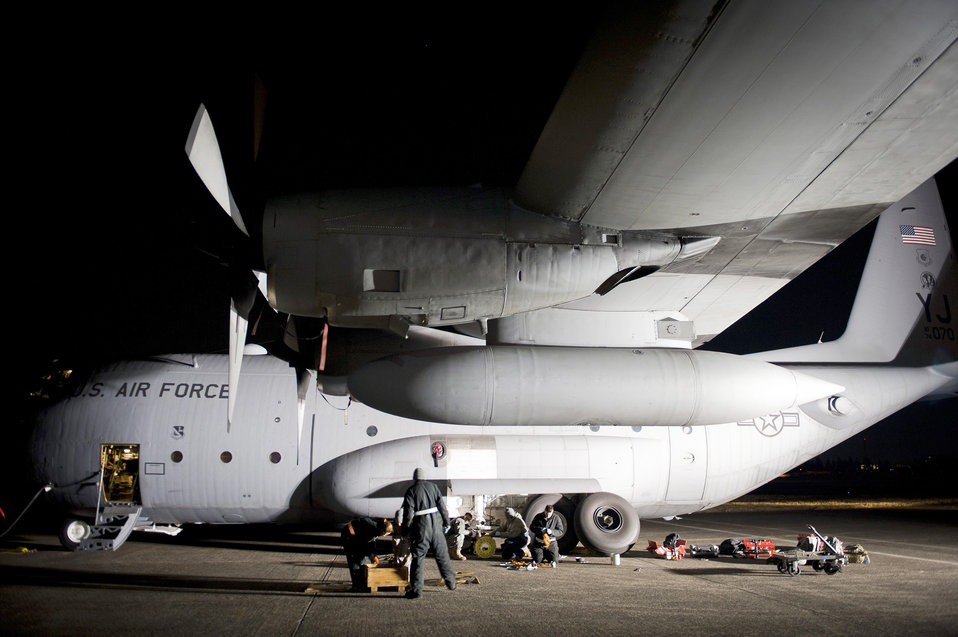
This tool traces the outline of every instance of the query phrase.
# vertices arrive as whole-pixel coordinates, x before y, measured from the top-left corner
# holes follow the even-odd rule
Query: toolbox
[[[407,567],[403,566],[395,567],[385,567],[383,566],[371,568],[367,565],[364,568],[366,576],[366,585],[374,594],[380,587],[394,587],[403,592],[409,584],[409,575]]]
[[[686,548],[687,544],[686,540],[680,539],[670,544],[663,544],[650,540],[647,549],[649,552],[663,557],[669,560],[676,560],[683,559],[686,554]]]
[[[769,539],[756,539],[743,539],[743,549],[744,557],[751,558],[770,558],[775,551],[775,547],[773,541]]]

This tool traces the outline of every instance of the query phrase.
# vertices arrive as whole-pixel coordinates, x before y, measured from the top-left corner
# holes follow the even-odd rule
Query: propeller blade
[[[233,220],[240,231],[249,236],[247,229],[229,187],[220,149],[211,120],[205,106],[201,104],[194,119],[187,141],[185,149],[191,163],[202,181],[216,201]]]
[[[248,321],[238,314],[233,304],[231,302],[230,315],[229,344],[229,380],[227,433],[229,433],[234,413],[236,399],[238,395],[238,385],[245,347]]]
[[[230,294],[231,300],[229,326],[229,386],[227,432],[231,429],[238,394],[238,386],[250,320],[254,320],[254,332],[264,314],[264,307],[269,307],[266,298],[266,273],[249,269],[247,255],[236,249],[230,257]],[[205,105],[200,104],[188,135],[185,150],[194,169],[214,199],[232,219],[238,229],[248,237],[249,233],[230,189],[220,148],[211,119]],[[261,129],[262,113],[257,116],[256,128]],[[257,91],[263,95],[256,102],[264,103],[265,93],[261,88]]]
[[[300,352],[298,335],[296,327],[295,318],[293,315],[287,315],[286,323],[283,334],[283,341],[284,345],[294,352],[298,353]]]
[[[312,378],[312,372],[306,368],[296,367],[297,385],[297,463],[299,463],[300,451],[305,413],[306,401],[307,394]]]
[[[235,311],[241,316],[249,321],[255,320],[254,312],[259,305],[268,305],[264,291],[266,284],[266,277],[265,273],[249,269],[238,261],[230,264],[230,295]]]
[[[268,299],[267,273],[262,271],[257,270],[253,270],[253,274],[257,277],[257,286],[264,299]]]

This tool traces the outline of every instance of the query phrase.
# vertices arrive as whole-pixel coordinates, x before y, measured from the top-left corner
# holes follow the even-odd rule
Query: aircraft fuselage
[[[307,396],[304,428],[298,432],[294,372],[283,362],[270,357],[247,357],[235,421],[226,432],[226,357],[186,355],[173,362],[149,361],[118,363],[94,375],[68,399],[46,410],[38,424],[32,446],[39,480],[56,484],[52,496],[69,511],[89,515],[108,498],[100,481],[104,445],[136,445],[138,469],[135,479],[144,518],[157,523],[232,523],[301,522],[360,515],[393,516],[415,467],[424,467],[427,477],[443,486],[452,512],[470,509],[473,495],[556,493],[571,495],[604,492],[616,494],[633,506],[640,517],[676,516],[720,504],[747,492],[829,448],[940,385],[944,378],[926,369],[884,369],[865,372],[837,367],[803,368],[805,372],[846,387],[844,409],[829,408],[827,399],[730,423],[701,426],[463,426],[428,423],[389,415],[343,397],[324,396],[312,386]]]

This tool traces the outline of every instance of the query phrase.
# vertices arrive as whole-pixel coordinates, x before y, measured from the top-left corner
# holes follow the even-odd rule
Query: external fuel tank
[[[728,354],[687,350],[548,347],[493,347],[443,348],[388,357],[365,365],[348,377],[348,388],[354,398],[378,410],[418,420],[469,425],[577,425],[676,426],[727,423],[768,414],[841,392],[840,386],[769,363]]]

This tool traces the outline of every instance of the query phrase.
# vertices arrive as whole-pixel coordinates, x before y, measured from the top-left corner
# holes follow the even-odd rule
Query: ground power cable
[[[54,483],[49,483],[42,486],[31,499],[14,521],[10,525],[7,529],[0,533],[0,539],[6,536],[15,526],[30,508],[41,494],[42,493],[48,492],[54,488]]]

